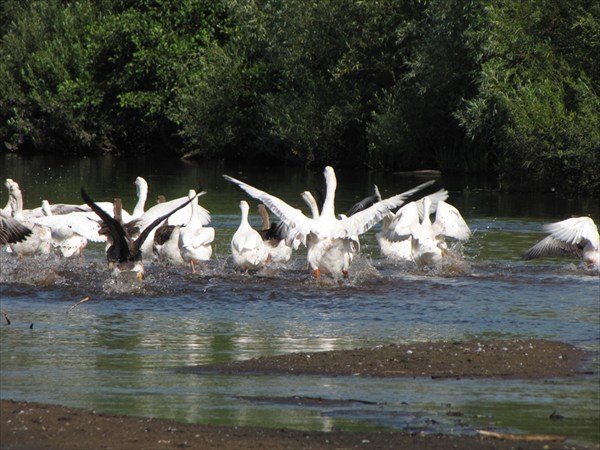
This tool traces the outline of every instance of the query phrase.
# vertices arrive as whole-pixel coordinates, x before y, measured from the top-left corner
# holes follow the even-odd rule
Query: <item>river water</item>
[[[430,273],[382,259],[374,237],[377,227],[361,237],[361,256],[353,263],[348,280],[315,282],[306,269],[305,253],[299,250],[289,264],[249,275],[239,273],[232,267],[229,242],[239,223],[239,200],[249,200],[253,224],[259,226],[255,202],[220,176],[225,172],[302,207],[299,192],[323,188],[322,170],[179,161],[127,160],[114,157],[67,159],[5,155],[0,156],[0,179],[12,178],[21,185],[26,209],[38,206],[43,198],[55,203],[82,203],[78,193],[82,185],[98,201],[121,197],[129,211],[135,203],[134,178],[143,175],[150,185],[149,206],[160,193],[169,199],[184,196],[190,188],[207,190],[200,203],[211,212],[216,234],[213,258],[197,275],[186,268],[149,264],[143,284],[116,281],[108,275],[101,245],[89,245],[83,260],[40,258],[19,260],[3,251],[0,255],[1,323],[0,328],[0,398],[86,407],[100,412],[152,416],[191,422],[238,425],[256,425],[317,430],[398,429],[429,432],[474,433],[477,427],[512,432],[559,434],[581,443],[600,442],[600,404],[598,362],[594,362],[595,375],[576,378],[517,381],[413,378],[385,379],[350,377],[227,375],[196,375],[177,372],[178,367],[303,351],[319,351],[436,340],[482,340],[494,338],[539,338],[565,341],[597,352],[600,346],[600,277],[579,267],[577,261],[558,259],[523,261],[521,254],[542,237],[541,224],[587,213],[600,224],[600,204],[592,199],[564,197],[558,194],[503,194],[493,190],[495,183],[475,178],[439,177],[436,184],[450,190],[449,202],[458,208],[475,234],[463,249],[468,268],[458,273]],[[336,205],[341,213],[378,185],[384,197],[406,190],[428,178],[339,169]],[[313,408],[276,400],[295,396],[358,401]],[[554,411],[565,418],[559,421],[548,419]],[[2,204],[7,197],[6,189],[2,188]],[[72,307],[85,296],[91,299]]]

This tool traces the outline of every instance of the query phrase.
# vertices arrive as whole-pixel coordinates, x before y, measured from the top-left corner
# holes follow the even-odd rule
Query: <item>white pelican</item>
[[[411,228],[419,224],[423,220],[424,204],[424,198],[404,205],[395,213],[389,212],[384,216],[382,223],[382,230],[376,234],[376,238],[379,244],[381,252],[387,258],[398,261],[413,261],[412,252],[412,237]],[[445,201],[448,197],[448,192],[444,189],[440,190],[427,196],[431,203],[429,212],[432,214],[436,212],[439,201]]]
[[[240,201],[241,219],[240,224],[233,236],[231,242],[231,248],[234,264],[239,267],[245,272],[259,269],[270,262],[270,256],[269,249],[258,232],[251,226],[248,219],[249,211],[249,204],[244,200]]]
[[[326,186],[326,194],[321,212],[317,219],[308,218],[299,210],[289,205],[282,200],[274,196],[224,174],[225,179],[238,185],[251,196],[261,201],[289,227],[290,231],[303,241],[307,247],[307,258],[316,279],[323,273],[336,277],[340,274],[347,277],[353,253],[352,236],[358,236],[365,232],[382,219],[386,212],[401,205],[407,197],[432,184],[434,181],[427,182],[415,188],[376,203],[370,207],[349,217],[341,219],[336,218],[334,205],[337,183],[333,167],[327,166],[324,171]]]
[[[184,261],[189,262],[193,272],[196,272],[195,263],[202,261],[208,261],[212,254],[212,243],[215,237],[215,229],[211,227],[207,227],[203,226],[203,220],[197,198],[206,192],[203,192],[197,195],[194,190],[189,190],[188,197],[195,200],[191,202],[191,217],[185,226],[181,227],[178,244],[181,255]]]
[[[74,212],[68,214],[54,215],[47,200],[42,200],[42,208],[46,215],[45,217],[37,218],[32,219],[32,222],[50,228],[52,237],[51,244],[63,257],[80,256],[88,242],[86,235],[92,240],[99,242],[103,240],[99,234],[100,224],[97,220],[89,217],[93,212],[88,213]]]
[[[5,185],[8,190],[9,196],[8,203],[3,210],[9,214],[13,217],[18,214],[20,221],[24,220],[27,218],[29,211],[25,211],[24,209],[22,192],[21,192],[19,184],[13,180],[8,177],[5,181]],[[40,207],[40,216],[44,215]]]
[[[46,211],[47,215],[43,217],[31,219],[33,223],[49,227],[52,231],[53,239],[60,240],[69,238],[72,235],[79,235],[92,242],[106,242],[106,236],[100,234],[102,221],[94,211],[79,211],[62,214],[53,213],[52,205],[48,204],[47,200],[42,200],[42,208]]]
[[[432,199],[428,196],[423,199],[423,213],[421,222],[417,204],[409,205],[394,229],[394,233],[399,236],[411,236],[411,255],[414,262],[420,267],[426,266],[439,267],[447,250],[447,245],[443,237],[449,237],[463,241],[470,237],[470,229],[456,208],[443,201],[438,201],[435,217],[435,222],[432,223],[430,218]]]
[[[321,248],[317,242],[311,253],[313,255],[319,255],[323,250],[330,253],[330,258],[338,258],[343,261],[349,267],[352,262],[354,255],[360,251],[360,244],[358,235],[353,235],[344,240],[344,246],[341,247],[341,250],[339,248],[331,247],[331,249]],[[303,191],[301,196],[310,209],[312,219],[318,219],[320,215],[319,207],[318,203],[310,191]],[[353,214],[365,208],[363,206],[367,203],[362,203],[363,207],[354,208],[362,202],[359,202],[349,209]],[[347,218],[347,215],[340,214],[338,219],[342,220]],[[327,266],[332,264],[327,261],[323,261],[322,264]],[[315,272],[315,276],[319,278],[321,270]],[[310,262],[310,260],[307,253],[307,258],[309,262],[309,266],[314,267]],[[346,277],[348,272],[342,272],[343,276]],[[342,249],[348,253],[339,253]],[[325,273],[331,274],[329,271]]]
[[[116,201],[115,214],[116,218],[113,217],[97,205],[93,201],[82,187],[81,192],[82,198],[103,221],[106,226],[110,244],[106,251],[109,268],[117,270],[118,273],[126,270],[135,275],[138,280],[143,279],[143,269],[142,257],[140,249],[142,244],[148,237],[151,231],[162,222],[177,211],[184,207],[193,200],[193,198],[186,201],[155,220],[143,229],[136,240],[131,239],[125,230],[121,220],[120,221],[118,210],[120,205]]]
[[[23,196],[18,183],[11,179],[6,179],[5,184],[9,191],[9,195],[14,196],[16,203],[16,207],[21,211],[22,219],[25,220],[29,220],[34,218],[45,217],[47,214],[41,206],[31,209],[24,209]],[[59,204],[51,204],[50,207],[52,215],[62,215],[74,212],[92,212],[92,209],[84,203],[78,205],[57,203]],[[111,215],[113,214],[113,202],[104,202],[96,202],[97,205]],[[131,216],[127,211],[123,210],[123,218],[126,222],[131,220]]]
[[[6,185],[9,190],[11,212],[12,218],[31,230],[31,233],[24,239],[9,243],[9,247],[12,253],[20,257],[38,255],[46,255],[51,253],[51,231],[48,227],[36,224],[31,221],[31,217],[26,217],[23,210],[23,204],[22,195],[18,184],[7,178]]]
[[[259,204],[258,207],[259,214],[262,219],[262,229],[259,233],[267,246],[271,255],[271,261],[275,263],[285,263],[291,259],[293,247],[292,249],[293,243],[288,244],[288,228],[282,221],[270,223],[267,209],[263,204]],[[299,245],[299,241],[297,241],[295,245]]]
[[[597,226],[590,217],[575,217],[558,222],[546,224],[543,228],[549,235],[536,244],[526,252],[525,259],[530,259],[548,256],[561,256],[568,255],[578,257],[590,268],[595,268],[600,273],[600,240]]]
[[[431,223],[429,216],[430,212],[431,200],[426,198],[423,204],[424,208],[422,224],[412,234],[412,256],[417,266],[439,265],[448,250],[444,237],[450,237],[461,241],[465,241],[469,239],[471,233],[469,228],[457,209],[453,206],[443,201],[438,202],[437,210],[435,216],[435,222]]]
[[[31,228],[32,233],[25,239],[19,242],[9,243],[9,245],[11,252],[21,258],[25,256],[48,255],[52,252],[51,239],[51,230],[47,227],[36,225],[34,224]]]

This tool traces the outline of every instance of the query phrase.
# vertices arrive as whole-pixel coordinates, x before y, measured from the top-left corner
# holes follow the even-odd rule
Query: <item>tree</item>
[[[86,69],[85,44],[85,26],[95,16],[91,3],[84,1],[63,5],[58,2],[45,2],[35,1],[17,5],[9,2],[4,8],[10,8],[11,21],[7,20],[8,9],[3,10],[4,22],[7,26],[0,48],[0,131],[3,146],[10,150],[18,148],[52,149],[68,147],[77,151],[97,147],[98,135],[102,134],[101,127],[97,128],[89,122],[89,107],[94,103],[93,94],[86,91],[85,85],[90,76]]]
[[[483,7],[481,2],[465,0],[443,1],[433,0],[422,4],[422,10],[414,11],[414,16],[403,22],[394,30],[398,45],[402,52],[403,71],[399,71],[394,85],[381,93],[369,132],[371,150],[375,158],[379,158],[384,165],[406,170],[427,167],[436,167],[444,170],[483,171],[490,169],[484,153],[467,139],[454,114],[465,98],[471,98],[475,93],[474,75],[478,68],[476,56],[477,41],[472,38],[478,26]]]
[[[103,118],[111,123],[114,131],[113,140],[121,147],[147,148],[157,141],[169,147],[172,152],[180,147],[177,134],[179,129],[177,107],[174,103],[182,86],[190,77],[189,73],[200,66],[206,48],[212,48],[213,42],[224,42],[227,38],[227,9],[224,2],[209,0],[136,0],[121,9],[113,5],[109,13],[93,23],[89,30],[90,67],[93,72],[94,82],[103,93],[103,112],[108,114]]]
[[[597,63],[600,8],[596,3],[583,0],[564,2],[556,0],[528,2],[511,1],[490,5],[487,10],[489,15],[487,37],[482,47],[485,51],[478,80],[478,95],[466,102],[464,107],[457,115],[466,131],[474,140],[487,141],[496,149],[498,163],[497,170],[505,184],[522,181],[537,181],[547,186],[573,192],[600,192],[600,174],[597,169],[600,165],[600,108],[598,67]]]
[[[531,178],[547,186],[558,178],[564,190],[600,194],[600,117],[598,47],[600,39],[600,6],[590,0],[479,1],[473,0],[308,0],[139,0],[21,1],[6,0],[0,4],[0,135],[4,149],[79,152],[115,151],[127,154],[146,151],[215,158],[272,158],[307,164],[347,164],[394,170],[433,168],[500,175],[504,187]]]

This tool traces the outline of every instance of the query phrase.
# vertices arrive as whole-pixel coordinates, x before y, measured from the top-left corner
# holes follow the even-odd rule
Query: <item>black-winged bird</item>
[[[120,271],[125,269],[134,272],[140,281],[143,277],[143,269],[141,247],[151,231],[157,226],[171,215],[191,202],[197,197],[190,198],[169,212],[159,217],[142,230],[138,237],[134,241],[126,231],[121,221],[112,217],[95,203],[82,187],[81,192],[82,198],[103,221],[107,228],[109,241],[112,241],[106,251],[109,268],[116,268]]]

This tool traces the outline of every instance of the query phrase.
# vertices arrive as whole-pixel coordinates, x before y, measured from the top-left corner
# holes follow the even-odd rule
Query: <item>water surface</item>
[[[257,203],[220,177],[224,173],[241,178],[302,208],[299,192],[323,188],[321,170],[187,163],[125,160],[109,157],[58,161],[51,158],[24,159],[5,154],[0,161],[0,177],[18,180],[24,193],[26,208],[34,208],[45,198],[53,202],[80,203],[79,190],[82,185],[98,201],[121,197],[130,211],[136,201],[133,181],[138,174],[149,180],[151,205],[159,193],[170,199],[186,195],[188,189],[201,187],[208,192],[200,201],[210,211],[217,234],[213,259],[197,275],[184,268],[150,264],[143,285],[116,281],[106,271],[102,246],[88,246],[84,260],[33,259],[19,260],[4,252],[0,256],[1,319],[0,334],[0,398],[64,404],[110,413],[148,415],[192,422],[283,427],[323,430],[388,428],[430,432],[473,433],[478,427],[513,432],[560,434],[580,442],[598,443],[600,424],[598,376],[527,381],[487,380],[376,379],[353,377],[202,375],[177,373],[177,367],[302,351],[319,351],[436,340],[536,338],[559,340],[596,351],[600,345],[600,281],[597,274],[586,272],[574,261],[555,259],[525,262],[520,255],[541,237],[542,223],[588,213],[599,223],[600,206],[591,199],[562,197],[557,194],[500,194],[486,180],[440,178],[437,185],[450,189],[449,202],[458,207],[475,234],[463,249],[469,269],[459,273],[431,273],[381,259],[372,230],[361,238],[362,254],[352,267],[350,280],[315,282],[306,270],[305,252],[299,251],[288,265],[266,269],[254,275],[239,274],[230,263],[229,242],[239,222],[239,200],[249,200],[253,213]],[[337,205],[340,213],[371,191],[375,182],[386,197],[423,182],[422,178],[339,169]],[[358,400],[362,402],[315,407],[250,400],[260,397],[300,396]],[[554,411],[565,418],[558,421],[548,419]],[[91,299],[71,308],[85,296]],[[261,223],[254,213],[253,224]]]

